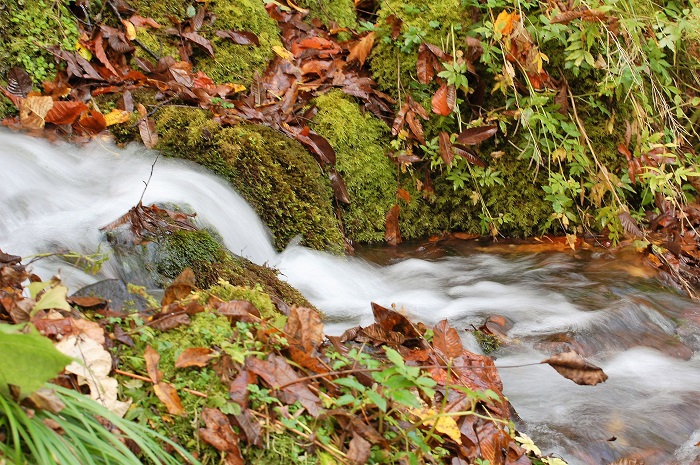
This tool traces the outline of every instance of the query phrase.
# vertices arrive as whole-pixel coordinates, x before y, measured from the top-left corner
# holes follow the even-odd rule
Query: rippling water
[[[522,420],[521,427],[549,452],[558,454],[573,464],[604,464],[635,453],[649,464],[700,464],[700,386],[700,306],[662,286],[632,257],[613,257],[602,252],[553,253],[459,242],[364,251],[366,259],[338,257],[292,245],[280,255],[274,253],[266,230],[249,207],[224,182],[190,164],[160,158],[143,202],[168,202],[186,204],[198,213],[197,224],[216,228],[230,249],[258,263],[267,262],[282,270],[282,276],[327,314],[326,332],[336,335],[349,326],[371,322],[371,300],[386,306],[394,304],[410,316],[431,325],[446,317],[461,331],[466,345],[473,350],[480,349],[467,329],[482,324],[490,315],[502,315],[512,323],[507,342],[496,353],[498,366],[505,367],[539,361],[566,347],[572,347],[606,370],[608,382],[594,387],[575,385],[546,366],[500,369],[507,395]],[[81,149],[0,131],[0,247],[5,252],[23,255],[69,249],[91,254],[103,239],[99,228],[119,217],[138,201],[154,160],[154,153],[141,150],[121,150],[100,142]],[[112,260],[98,277],[87,276],[58,261],[37,262],[36,270],[45,277],[61,268],[63,278],[74,288],[101,278],[118,276],[124,271]]]

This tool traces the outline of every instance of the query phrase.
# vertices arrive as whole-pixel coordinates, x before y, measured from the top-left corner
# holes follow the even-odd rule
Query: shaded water
[[[407,314],[430,325],[446,317],[462,332],[466,344],[473,350],[479,349],[471,335],[463,330],[482,323],[489,315],[500,314],[510,319],[509,342],[496,352],[498,366],[508,366],[538,361],[565,347],[573,347],[602,367],[609,376],[607,383],[593,387],[577,386],[545,366],[501,369],[506,394],[522,419],[522,427],[548,452],[555,452],[573,464],[604,464],[630,453],[644,454],[647,464],[699,463],[700,423],[700,306],[672,291],[664,290],[632,257],[611,257],[600,252],[540,253],[468,243],[364,251],[365,259],[341,258],[295,246],[275,255],[266,231],[251,209],[223,182],[190,164],[163,159],[158,161],[143,203],[164,202],[187,204],[198,213],[197,225],[216,228],[230,249],[258,263],[269,262],[328,316],[327,333],[336,335],[348,326],[371,322],[370,301],[404,308]],[[155,155],[151,152],[132,150],[122,151],[101,143],[78,149],[0,131],[0,248],[5,252],[24,255],[67,249],[93,253],[103,238],[98,228],[112,221],[138,202]],[[56,260],[37,262],[35,270],[46,278],[60,268],[64,279],[73,289],[98,279],[125,275],[121,265],[111,260],[98,277],[90,277]]]

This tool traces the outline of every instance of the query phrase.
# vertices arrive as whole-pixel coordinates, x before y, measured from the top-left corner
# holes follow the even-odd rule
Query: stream
[[[348,327],[372,322],[371,301],[401,309],[410,317],[432,325],[445,318],[462,334],[465,345],[472,351],[481,351],[469,328],[482,325],[489,316],[500,315],[509,323],[508,338],[495,353],[505,392],[519,417],[518,426],[538,443],[545,453],[555,453],[573,465],[608,464],[622,457],[643,458],[647,465],[663,464],[686,465],[700,464],[700,385],[700,305],[663,286],[633,253],[613,255],[601,250],[554,252],[550,249],[468,241],[405,244],[396,248],[360,248],[357,258],[339,257],[293,245],[278,255],[272,247],[269,233],[246,202],[223,181],[193,164],[177,160],[159,158],[142,201],[185,205],[197,212],[196,225],[217,230],[228,249],[257,263],[273,266],[327,316],[326,333],[338,334]],[[121,216],[139,201],[156,155],[141,148],[118,149],[110,143],[99,140],[80,148],[62,143],[54,143],[2,130],[0,134],[0,250],[25,257],[33,254],[69,250],[87,254],[109,249],[99,228]],[[546,365],[509,368],[542,360],[554,352],[573,348],[604,369],[610,379],[598,386],[577,386]],[[102,279],[126,276],[123,267],[111,258],[97,276],[89,275],[53,257],[35,262],[31,269],[45,279],[58,272],[72,291]]]

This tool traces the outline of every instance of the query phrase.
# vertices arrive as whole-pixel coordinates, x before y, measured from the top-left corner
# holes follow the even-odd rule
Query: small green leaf
[[[393,400],[403,405],[415,408],[420,408],[421,406],[420,402],[417,396],[410,391],[405,389],[399,389],[389,392],[388,394]]]
[[[342,406],[354,403],[356,399],[356,397],[350,394],[346,394],[339,397],[336,401],[336,405],[341,406]]]
[[[370,390],[365,392],[368,399],[374,403],[382,412],[387,412],[387,401],[380,395],[375,391]]]
[[[395,350],[389,347],[385,347],[385,353],[387,357],[392,363],[398,367],[404,367],[405,363],[403,358],[398,351]]]
[[[365,386],[360,383],[353,377],[345,377],[347,378],[342,378],[334,380],[335,384],[338,384],[349,388],[354,389],[360,392],[365,392]]]

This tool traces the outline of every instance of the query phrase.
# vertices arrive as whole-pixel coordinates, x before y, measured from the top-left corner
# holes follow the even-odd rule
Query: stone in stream
[[[130,310],[143,311],[150,307],[143,297],[129,293],[125,284],[120,279],[107,279],[84,287],[75,292],[72,296],[84,296],[99,297],[109,301],[109,307],[112,311],[119,312]]]

